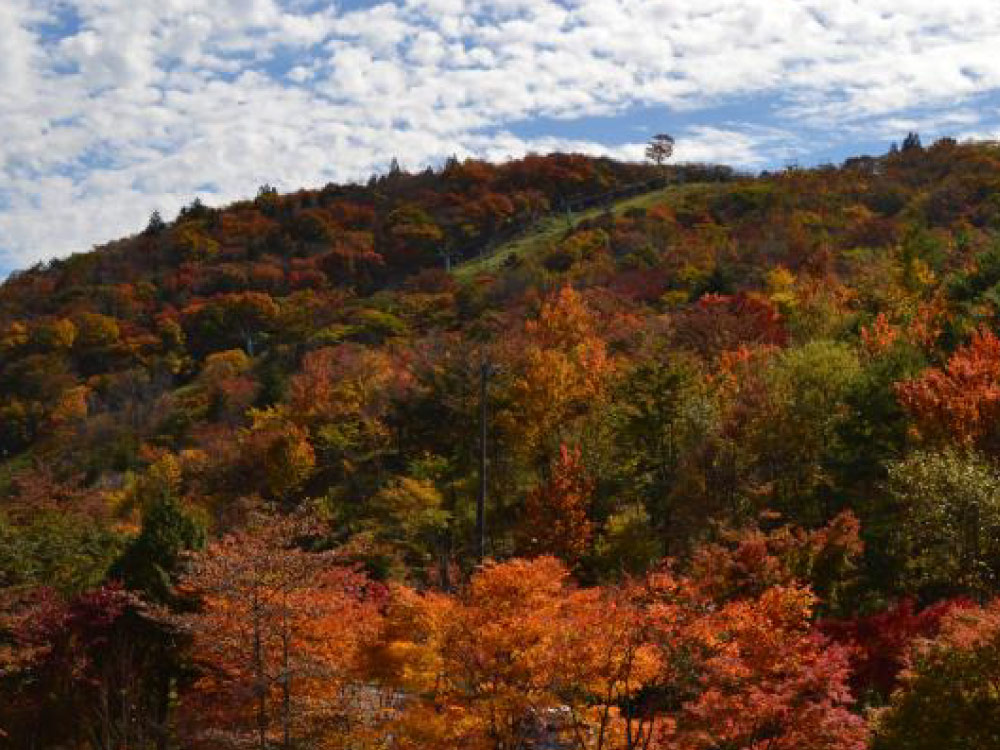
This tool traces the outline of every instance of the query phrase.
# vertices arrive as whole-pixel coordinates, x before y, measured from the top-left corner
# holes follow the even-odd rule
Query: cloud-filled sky
[[[677,136],[677,160],[711,160],[752,169],[835,160],[857,153],[880,153],[911,129],[925,136],[995,137],[1000,131],[1000,2],[994,0],[315,0],[0,0],[0,274],[140,230],[154,208],[169,219],[196,196],[213,205],[252,195],[265,181],[284,189],[366,178],[397,156],[407,169],[435,165],[449,155],[502,159],[532,151],[573,150],[640,160],[648,135],[665,130]]]

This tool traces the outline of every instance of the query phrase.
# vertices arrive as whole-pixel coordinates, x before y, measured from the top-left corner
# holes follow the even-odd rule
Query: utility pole
[[[487,462],[488,414],[488,380],[496,372],[484,354],[480,367],[480,444],[479,467],[479,484],[476,513],[477,555],[480,562],[484,561],[486,554],[486,520],[485,516],[487,485],[487,474],[486,470]]]

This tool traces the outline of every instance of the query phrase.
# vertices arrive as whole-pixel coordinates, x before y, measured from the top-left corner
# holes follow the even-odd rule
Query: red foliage
[[[848,686],[849,666],[846,649],[830,645],[809,628],[813,598],[807,590],[792,586],[767,589],[759,598],[733,602],[694,621],[686,634],[704,654],[698,696],[687,703],[676,725],[664,724],[660,731],[666,747],[679,747],[685,750],[710,750],[723,747],[781,750],[863,750],[867,745],[868,732],[864,719],[851,711],[852,697]]]
[[[6,628],[13,646],[7,650],[0,645],[0,675],[20,678],[4,687],[4,700],[0,702],[0,722],[20,738],[30,738],[30,747],[86,747],[94,737],[103,737],[107,747],[137,747],[153,723],[164,719],[150,703],[154,684],[163,684],[162,644],[164,637],[158,622],[147,613],[137,597],[115,584],[109,584],[66,601],[44,588],[21,599],[13,613],[6,607],[0,613],[0,635]]]
[[[857,617],[847,620],[826,620],[819,624],[820,630],[834,641],[852,647],[852,686],[857,696],[875,691],[886,698],[896,686],[898,677],[906,665],[907,656],[916,639],[936,637],[943,619],[954,610],[972,606],[972,602],[960,599],[944,601],[918,611],[913,601],[906,599],[880,613],[866,617]]]
[[[736,295],[725,295],[711,294],[703,296],[692,308],[676,317],[678,342],[707,356],[738,349],[743,346],[785,346],[789,340],[778,309],[770,301],[757,296],[741,293]]]
[[[871,327],[863,326],[860,333],[863,346],[867,352],[873,356],[884,353],[890,349],[899,336],[899,330],[891,325],[885,313],[879,313]]]
[[[863,550],[858,519],[851,513],[845,511],[819,530],[809,531],[793,526],[782,526],[767,532],[757,528],[723,532],[719,541],[701,546],[693,557],[693,577],[699,589],[712,598],[718,600],[735,599],[758,595],[770,586],[790,585],[798,581],[808,583],[825,598],[833,597],[837,588],[849,574]]]
[[[561,444],[559,456],[552,464],[550,479],[529,493],[526,503],[522,532],[527,550],[536,554],[552,554],[573,565],[586,553],[593,531],[593,525],[587,515],[595,483],[588,477],[582,463],[579,449],[570,449]]]
[[[669,275],[663,269],[643,269],[627,271],[616,274],[609,286],[611,290],[625,298],[632,300],[646,302],[652,302],[659,299],[668,288],[670,280]]]
[[[348,235],[345,240],[335,244],[332,250],[318,259],[318,265],[326,275],[331,284],[371,283],[381,272],[385,265],[384,257],[375,251],[371,244],[370,235],[360,236]]]

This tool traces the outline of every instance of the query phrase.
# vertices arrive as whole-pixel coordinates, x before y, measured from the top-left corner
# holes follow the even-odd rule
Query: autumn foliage
[[[396,168],[363,184],[331,185],[282,194],[265,184],[254,198],[215,208],[194,200],[169,222],[157,215],[135,236],[12,274],[0,287],[0,748],[342,750],[912,750],[995,747],[1000,553],[1000,150],[995,144],[908,140],[905,149],[824,166],[751,175],[712,165],[649,166],[570,154],[534,155],[500,164],[455,159],[417,174]]]
[[[322,553],[309,552],[296,545],[309,534],[309,527],[292,519],[255,515],[243,528],[214,542],[198,559],[180,583],[184,591],[198,600],[196,611],[176,617],[178,626],[191,638],[192,657],[202,675],[184,696],[179,719],[189,747],[239,746],[248,743],[263,749],[279,741],[285,747],[307,742],[313,747],[337,747],[351,732],[363,731],[363,710],[352,706],[355,670],[360,651],[378,632],[378,591],[362,575]]]
[[[954,352],[943,369],[933,368],[926,371],[918,378],[900,383],[898,389],[900,401],[913,414],[918,431],[930,439],[950,439],[962,444],[996,451],[996,428],[1000,414],[1000,341],[990,329],[982,328],[974,332],[970,342]]]
[[[554,555],[571,565],[575,564],[586,552],[593,533],[593,525],[587,515],[594,484],[588,477],[579,450],[562,445],[558,456],[551,466],[551,475],[547,482],[531,491],[526,500],[522,534],[525,538],[525,551]]]
[[[943,619],[936,637],[916,640],[910,650],[907,668],[901,675],[902,688],[894,694],[889,706],[878,716],[875,748],[921,750],[945,745],[963,750],[990,746],[996,739],[996,725],[993,718],[997,709],[996,681],[1000,668],[997,657],[1000,633],[1000,604],[994,602],[986,607],[957,607]]]
[[[400,592],[391,617],[396,638],[385,645],[380,657],[391,661],[402,685],[425,697],[407,706],[398,720],[406,747],[480,747],[501,750],[544,738],[575,748],[703,748],[771,742],[773,747],[863,748],[867,734],[863,720],[851,712],[848,651],[830,644],[810,626],[814,597],[802,587],[770,587],[759,596],[718,605],[700,594],[695,580],[660,575],[613,590],[579,589],[568,584],[566,568],[551,557],[486,566],[456,598]]]

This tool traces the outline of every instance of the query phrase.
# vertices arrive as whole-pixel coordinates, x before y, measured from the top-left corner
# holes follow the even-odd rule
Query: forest
[[[13,274],[0,288],[0,749],[45,750],[983,750],[1000,744],[1000,143],[941,140],[924,146],[914,134],[883,155],[751,175],[714,165],[643,165],[563,153],[499,163],[455,159],[417,174],[396,168],[367,182],[282,193],[264,184],[253,199],[214,208],[195,200],[170,221],[155,213],[136,235]]]

